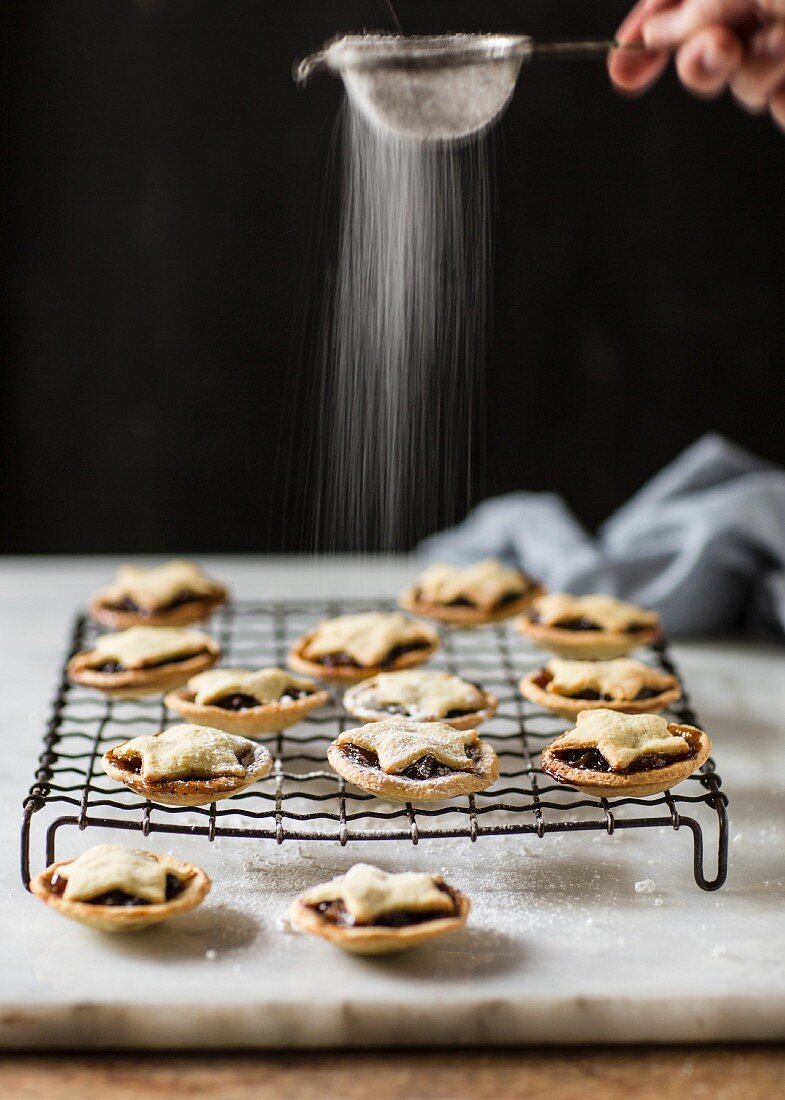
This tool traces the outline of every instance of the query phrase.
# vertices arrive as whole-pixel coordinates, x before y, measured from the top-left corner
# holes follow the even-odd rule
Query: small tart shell
[[[253,759],[246,768],[246,775],[242,777],[228,776],[209,779],[181,779],[146,781],[142,775],[122,766],[113,756],[114,749],[109,749],[101,759],[101,765],[110,778],[124,785],[150,801],[168,805],[183,806],[199,806],[230,797],[264,778],[272,768],[273,760],[268,750],[263,745],[253,745]]]
[[[479,607],[465,606],[454,606],[424,601],[417,598],[417,586],[413,585],[403,590],[399,598],[399,606],[407,611],[447,625],[460,626],[480,626],[500,622],[519,614],[527,608],[534,599],[544,594],[544,588],[534,584],[515,600],[495,609],[487,610]]]
[[[516,628],[538,646],[563,657],[581,659],[608,659],[625,656],[637,648],[651,644],[660,638],[663,630],[659,624],[634,633],[618,631],[571,630],[535,623],[525,612],[516,619]]]
[[[78,652],[68,663],[67,670],[69,678],[72,682],[95,689],[112,698],[131,699],[164,692],[179,686],[192,677],[214,665],[221,655],[220,646],[211,639],[207,640],[204,651],[184,660],[170,662],[156,667],[132,669],[116,672],[102,672],[89,666],[96,655],[94,650]]]
[[[212,594],[203,596],[178,605],[168,610],[162,609],[147,613],[112,608],[105,603],[103,597],[98,594],[91,598],[88,604],[88,614],[97,622],[118,631],[137,625],[158,626],[186,626],[204,619],[227,600],[229,593],[226,587],[216,583]]]
[[[181,688],[166,695],[164,702],[167,707],[181,715],[187,722],[217,729],[226,732],[250,737],[279,732],[297,723],[314,710],[327,704],[330,700],[330,694],[325,690],[314,690],[310,695],[287,704],[278,703],[262,704],[239,711],[233,711],[210,704],[196,704],[193,693]]]
[[[199,905],[210,891],[212,883],[207,873],[197,866],[164,854],[149,851],[145,853],[154,857],[170,871],[185,879],[181,890],[176,897],[164,902],[137,906],[110,906],[70,900],[51,891],[51,879],[59,869],[70,864],[72,860],[59,861],[49,866],[30,882],[30,891],[63,915],[101,931],[110,932],[135,932],[192,909]]]
[[[388,954],[404,950],[431,939],[460,930],[466,923],[471,906],[470,899],[459,891],[455,891],[456,913],[450,916],[434,916],[434,920],[397,928],[370,925],[356,927],[336,925],[328,921],[298,898],[292,904],[288,913],[289,922],[298,930],[320,936],[351,953],[367,955]]]
[[[355,683],[385,672],[417,667],[429,660],[437,651],[441,644],[438,633],[426,624],[419,624],[423,633],[423,639],[428,645],[402,654],[391,663],[383,665],[359,666],[327,666],[318,661],[310,660],[303,656],[303,652],[316,634],[318,628],[303,635],[296,640],[289,653],[287,660],[289,666],[294,670],[305,675],[326,681],[337,681],[347,683]]]
[[[414,719],[422,722],[438,721],[458,730],[465,730],[477,727],[494,715],[498,707],[498,699],[491,693],[482,691],[483,699],[483,706],[479,709],[456,718],[449,718],[438,716],[432,716]],[[383,721],[395,716],[384,710],[377,710],[362,706],[356,701],[358,696],[367,686],[367,681],[358,684],[348,690],[343,696],[343,707],[350,714],[366,722]]]
[[[519,681],[519,691],[530,702],[564,718],[574,719],[582,710],[605,709],[627,714],[659,713],[679,699],[682,693],[681,685],[675,676],[668,676],[671,685],[657,695],[639,700],[589,700],[575,698],[548,691],[535,682],[546,670],[539,667]]]
[[[500,767],[496,752],[488,743],[478,738],[474,746],[480,751],[471,771],[454,771],[449,774],[425,780],[415,780],[402,775],[389,774],[378,768],[366,767],[353,760],[344,753],[341,746],[334,742],[328,747],[327,758],[334,771],[360,788],[381,798],[407,802],[430,802],[481,791],[492,785],[499,777]]]
[[[664,767],[631,773],[596,772],[575,768],[553,753],[554,742],[542,751],[542,770],[559,782],[573,787],[582,793],[602,798],[642,797],[663,793],[689,777],[705,763],[711,753],[711,741],[706,733],[693,726],[671,723],[668,728],[684,736],[691,748],[695,750],[695,755]]]

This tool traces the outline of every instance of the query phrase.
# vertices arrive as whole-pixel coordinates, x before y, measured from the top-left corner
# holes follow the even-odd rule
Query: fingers
[[[763,112],[771,104],[772,115],[777,118],[779,97],[785,92],[785,24],[779,23],[770,26],[759,32],[749,42],[746,55],[730,82],[731,90],[738,101],[748,110],[754,113]]]
[[[652,49],[666,49],[675,47],[684,42],[691,36],[707,27],[721,25],[740,25],[758,17],[761,10],[756,0],[684,0],[678,6],[662,12],[655,12],[644,19],[642,29],[643,41]]]
[[[720,94],[728,84],[732,75],[741,62],[744,52],[741,41],[733,32],[722,26],[714,26],[701,29],[677,50],[676,67],[682,83],[695,94],[703,98],[711,98]]]
[[[665,52],[645,52],[614,50],[608,56],[608,71],[614,85],[625,94],[633,95],[640,94],[653,84],[663,71],[667,63],[669,54]],[[615,39],[621,44],[641,41],[643,24],[650,15],[673,7],[680,0],[639,0],[619,28]]]

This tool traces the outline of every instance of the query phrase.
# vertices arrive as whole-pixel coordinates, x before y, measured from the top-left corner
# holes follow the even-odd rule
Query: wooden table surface
[[[0,1096],[54,1100],[83,1100],[110,1095],[115,1100],[221,1096],[221,1100],[281,1100],[290,1096],[299,1100],[402,1100],[534,1100],[662,1100],[670,1097],[721,1100],[772,1100],[785,1095],[785,1046],[742,1046],[712,1047],[618,1048],[557,1048],[490,1051],[427,1051],[318,1053],[222,1054],[208,1057],[151,1053],[135,1055],[8,1055],[0,1059]]]

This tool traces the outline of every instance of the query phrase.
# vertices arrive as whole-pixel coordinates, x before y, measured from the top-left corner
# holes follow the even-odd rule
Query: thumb
[[[645,21],[642,28],[644,41],[650,48],[669,48],[677,45],[704,27],[719,24],[735,24],[747,19],[761,9],[753,0],[685,0],[679,7],[653,15]],[[782,4],[782,0],[767,0],[768,3]]]

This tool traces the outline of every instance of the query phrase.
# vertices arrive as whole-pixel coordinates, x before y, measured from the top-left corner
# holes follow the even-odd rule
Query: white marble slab
[[[682,644],[676,648],[699,712],[713,737],[718,766],[732,803],[729,884],[715,895],[699,891],[691,877],[691,840],[687,832],[547,835],[544,839],[486,838],[477,843],[424,841],[416,848],[393,845],[258,842],[150,837],[149,846],[173,850],[204,865],[216,882],[206,906],[145,935],[106,937],[60,919],[22,889],[16,860],[21,800],[29,785],[71,610],[113,569],[108,559],[7,560],[0,567],[0,642],[4,682],[0,889],[0,1045],[26,1048],[291,1046],[668,1041],[785,1038],[785,650],[723,643]],[[474,898],[474,911],[466,933],[405,955],[373,961],[347,957],[322,942],[294,936],[281,921],[290,897],[304,886],[343,869],[361,857],[391,868],[437,868]],[[223,559],[207,562],[243,596],[392,594],[408,575],[407,564],[358,561],[330,565],[276,560]],[[73,855],[100,837],[63,830],[57,850]],[[634,883],[648,877],[657,884],[652,894],[635,893]],[[43,859],[40,834],[32,857],[37,868]]]

